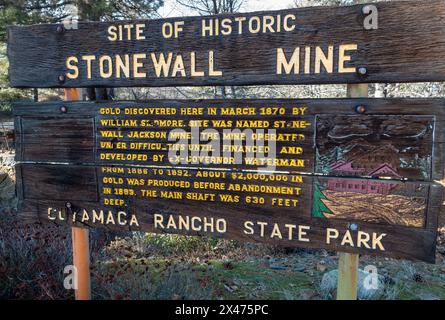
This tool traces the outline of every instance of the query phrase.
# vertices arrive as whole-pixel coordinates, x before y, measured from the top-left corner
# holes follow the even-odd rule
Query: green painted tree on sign
[[[321,218],[325,218],[327,214],[335,214],[324,204],[323,200],[327,199],[327,198],[320,189],[320,188],[319,184],[315,183],[314,185],[313,206],[312,216],[314,217]]]

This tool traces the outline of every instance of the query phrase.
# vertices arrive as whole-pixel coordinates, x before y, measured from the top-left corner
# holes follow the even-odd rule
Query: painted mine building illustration
[[[390,116],[340,116],[330,117],[318,116],[316,122],[316,172],[327,175],[338,175],[348,177],[370,177],[374,178],[387,177],[398,179],[402,177],[419,180],[424,180],[430,178],[432,151],[432,135],[434,128],[434,122],[432,118],[413,117],[407,116],[402,118]]]
[[[334,175],[346,176],[377,177],[381,177],[402,178],[395,169],[398,165],[398,150],[389,144],[381,147],[371,147],[366,150],[362,147],[359,154],[353,147],[345,156],[345,160],[340,160],[330,165],[330,173]],[[389,194],[392,188],[396,187],[398,183],[390,183],[377,180],[364,180],[353,178],[348,179],[342,178],[330,178],[328,181],[328,189],[343,192],[354,192],[370,194]]]
[[[313,207],[312,216],[318,218],[343,219],[421,227],[425,225],[426,197],[429,186],[422,184],[402,181],[402,177],[419,180],[429,179],[431,169],[433,120],[429,118],[410,117],[398,118],[387,116],[343,116],[327,117],[319,116],[316,122],[316,172],[326,177],[319,177],[314,188]]]

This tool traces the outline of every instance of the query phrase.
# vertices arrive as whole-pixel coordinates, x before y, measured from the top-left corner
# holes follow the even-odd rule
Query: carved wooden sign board
[[[22,211],[26,217],[43,221],[125,230],[135,230],[200,235],[292,246],[313,247],[433,261],[434,257],[438,214],[442,198],[442,187],[434,182],[442,178],[444,100],[322,99],[318,100],[210,100],[198,101],[176,100],[100,103],[87,102],[65,103],[18,104],[14,107],[17,132],[18,187]],[[360,114],[355,111],[358,104],[365,112]]]
[[[17,187],[22,215],[30,220],[89,227],[212,236],[245,241],[316,248],[428,261],[434,262],[438,217],[442,201],[442,187],[436,181],[443,180],[444,100],[392,99],[274,100],[169,100],[97,103],[89,102],[15,104],[15,119],[17,154]],[[8,28],[9,77],[13,87],[97,87],[306,84],[435,81],[445,81],[445,1],[416,1],[373,3],[378,12],[378,26],[364,27],[369,15],[365,6],[306,8],[267,12],[138,21],[88,22],[67,26],[51,24]]]
[[[14,26],[8,28],[8,50],[10,65],[10,83],[15,87],[166,86],[284,84],[308,83],[313,84],[377,82],[445,81],[445,62],[442,55],[445,50],[445,1],[423,1],[421,6],[417,0],[373,4],[379,12],[374,20],[375,25],[365,29],[368,17],[364,6],[303,8],[278,11],[212,16],[118,22],[81,22],[64,29],[61,25],[51,24],[22,27]]]

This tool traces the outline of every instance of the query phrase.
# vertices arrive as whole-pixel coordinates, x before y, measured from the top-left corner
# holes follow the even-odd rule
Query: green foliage
[[[82,19],[97,20],[95,21],[104,20],[118,20],[127,19],[150,18],[156,15],[157,10],[164,5],[164,0],[97,0],[93,1],[83,0],[76,0],[78,1],[73,1],[79,10],[79,14]]]
[[[12,107],[12,101],[22,99],[23,97],[23,93],[22,91],[18,89],[8,88],[0,88],[0,111],[10,112]]]
[[[55,22],[61,19],[64,15],[61,9],[62,8],[61,1],[41,0],[30,1],[16,0],[4,0],[0,2],[0,42],[5,42],[7,37],[6,32],[6,26],[11,25],[27,25],[41,23],[48,23]]]
[[[0,43],[0,111],[5,111],[9,112],[11,109],[11,102],[15,100],[25,99],[30,98],[30,94],[31,94],[30,90],[13,89],[9,87],[8,74],[8,68],[9,64],[6,55],[6,45]]]
[[[134,300],[148,300],[161,299],[165,300],[176,299],[191,299],[195,300],[204,299],[211,299],[212,295],[212,288],[209,286],[202,286],[197,274],[192,271],[191,266],[179,264],[171,265],[166,260],[156,259],[140,259],[122,262],[116,260],[96,262],[93,268],[92,287],[93,297],[95,299]]]
[[[0,3],[0,42],[6,42],[6,26],[11,25],[27,25],[41,23],[53,23],[60,22],[65,18],[74,14],[71,8],[76,7],[78,11],[77,14],[81,20],[114,20],[125,19],[148,18],[155,16],[157,11],[163,4],[164,0],[97,0],[93,1],[87,0],[2,0]]]
[[[201,279],[208,279],[213,289],[214,294],[213,298],[218,299],[266,299],[280,300],[285,299],[290,300],[301,299],[302,294],[306,291],[314,291],[314,287],[312,279],[309,275],[299,272],[288,270],[274,270],[268,267],[259,265],[258,262],[247,262],[241,261],[231,263],[229,269],[226,263],[219,261],[212,261],[209,267],[201,269]]]
[[[77,14],[81,20],[114,20],[125,19],[148,18],[153,17],[158,9],[163,5],[164,0],[96,0],[92,1],[88,0],[2,0],[0,3],[0,42],[6,41],[6,25],[27,25],[41,23],[53,23],[60,22],[65,18],[76,13],[71,11],[73,7],[77,8]]]
[[[146,242],[151,245],[158,250],[163,252],[167,254],[176,253],[184,253],[195,252],[201,250],[212,250],[218,247],[221,241],[228,241],[210,237],[199,237],[187,236],[171,234],[155,234],[147,233],[145,237]],[[230,245],[235,248],[239,244],[235,241],[229,241]]]
[[[418,283],[411,281],[401,281],[395,285],[390,289],[395,293],[395,297],[390,297],[399,300],[425,300],[424,296],[429,296],[434,297],[438,300],[445,300],[445,285],[438,283],[430,283],[426,284],[422,283]]]
[[[116,259],[106,261],[102,260],[95,262],[93,269],[93,295],[95,299],[232,299],[301,299],[305,291],[316,292],[311,276],[300,272],[275,270],[260,265],[256,262],[224,262],[220,260],[214,260],[199,264],[159,258],[139,259],[121,261]]]

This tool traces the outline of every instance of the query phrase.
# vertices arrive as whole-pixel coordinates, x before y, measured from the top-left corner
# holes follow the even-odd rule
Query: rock
[[[286,270],[287,268],[283,266],[275,265],[270,265],[270,269],[277,270]]]
[[[317,292],[313,290],[303,290],[300,294],[300,299],[303,300],[310,300],[314,299],[317,295]]]
[[[378,275],[376,288],[375,289],[370,286],[371,280],[367,278],[370,274],[360,269],[359,268],[358,291],[358,300],[372,300],[379,299],[383,295],[384,289],[384,277]],[[324,274],[320,286],[320,290],[324,298],[331,299],[335,298],[337,289],[338,270],[333,270]]]
[[[322,264],[323,263],[318,263],[316,267],[317,271],[321,272],[325,272],[327,268],[326,265]]]
[[[418,296],[420,300],[441,300],[438,297],[433,294],[429,292],[421,292]]]
[[[237,291],[237,286],[235,285],[224,284],[225,289],[231,293],[233,293],[236,289]]]
[[[306,267],[304,266],[297,266],[292,269],[296,272],[304,272],[306,269]]]

